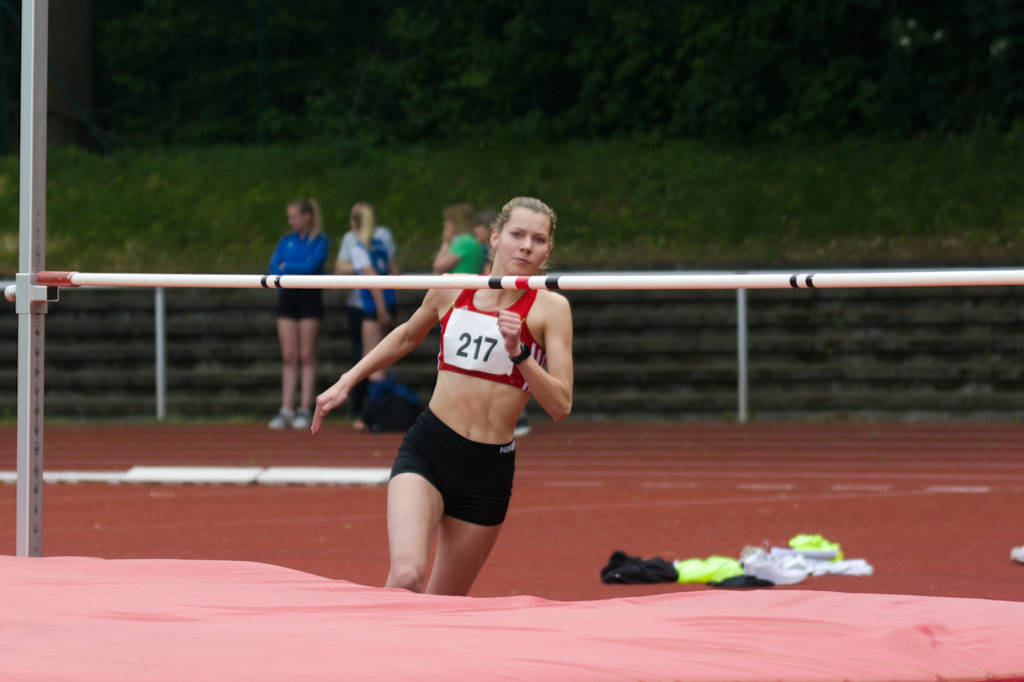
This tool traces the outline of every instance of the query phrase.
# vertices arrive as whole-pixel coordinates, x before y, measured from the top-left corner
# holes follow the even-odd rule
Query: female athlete
[[[443,328],[436,385],[428,407],[406,434],[395,461],[388,486],[387,517],[390,565],[386,586],[422,592],[427,576],[428,554],[436,534],[438,546],[425,591],[434,594],[466,595],[495,543],[507,511],[513,480],[515,448],[512,431],[531,394],[556,422],[568,416],[572,403],[573,377],[571,310],[564,296],[545,290],[435,290],[427,292],[420,307],[332,386],[317,397],[311,429],[316,434],[325,416],[343,403],[350,389],[367,376],[397,361],[418,346],[437,323]],[[508,201],[495,221],[490,240],[494,255],[491,276],[531,276],[541,270],[551,253],[557,215],[539,199],[520,197]]]

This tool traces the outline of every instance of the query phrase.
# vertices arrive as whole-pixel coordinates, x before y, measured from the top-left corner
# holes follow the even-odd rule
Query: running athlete
[[[511,496],[515,456],[514,427],[531,394],[555,421],[563,420],[571,411],[573,378],[571,310],[567,299],[551,291],[485,289],[481,290],[430,290],[409,320],[393,330],[373,350],[318,397],[311,429],[316,434],[325,416],[343,403],[350,389],[370,374],[394,363],[418,346],[437,323],[443,327],[437,379],[429,405],[406,434],[393,467],[388,487],[387,516],[390,565],[386,586],[423,591],[429,551],[436,534],[437,547],[426,593],[466,595],[497,539]],[[537,274],[551,253],[557,215],[539,199],[518,196],[504,206],[491,233],[492,276]]]

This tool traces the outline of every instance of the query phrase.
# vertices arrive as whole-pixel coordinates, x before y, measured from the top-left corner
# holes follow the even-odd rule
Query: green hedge
[[[1024,242],[1024,139],[1014,135],[902,141],[854,139],[826,144],[787,141],[745,145],[659,139],[652,137],[559,143],[512,134],[468,140],[457,146],[423,145],[378,147],[285,146],[164,151],[126,151],[105,157],[71,149],[52,149],[49,158],[47,264],[54,269],[199,272],[263,272],[276,239],[285,231],[284,206],[294,196],[315,196],[323,204],[327,230],[336,248],[353,201],[366,199],[377,205],[380,221],[394,228],[405,269],[427,269],[439,240],[441,207],[461,200],[492,208],[516,194],[534,194],[547,200],[560,214],[554,267],[768,267],[794,263],[808,266],[1019,263]],[[0,159],[0,278],[17,270],[17,159]]]
[[[514,124],[558,135],[591,136],[655,130],[677,136],[784,137],[790,134],[836,136],[1010,129],[1024,112],[1024,17],[1019,0],[729,0],[654,1],[584,0],[580,2],[424,0],[206,0],[198,4],[167,0],[112,0],[99,4],[96,30],[97,112],[116,145],[250,143],[260,139],[260,4],[264,7],[266,130],[274,141],[361,136],[374,140],[416,140],[461,137],[482,126]]]

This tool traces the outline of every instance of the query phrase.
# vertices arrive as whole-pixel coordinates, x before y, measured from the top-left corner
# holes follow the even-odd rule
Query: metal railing
[[[155,404],[155,417],[157,421],[165,421],[167,414],[167,346],[166,295],[164,287],[155,287],[153,300],[154,334]],[[745,289],[736,289],[737,378],[737,420],[741,423],[748,422],[748,380],[747,317],[747,298]],[[0,292],[9,286],[14,285],[14,281],[0,281]],[[119,287],[88,287],[93,290],[113,290]]]
[[[574,274],[530,278],[531,288],[589,289],[614,288],[637,288],[637,279],[658,284],[647,288],[659,288],[666,283],[683,285],[675,288],[700,289],[710,283],[712,288],[734,288],[736,297],[737,390],[736,419],[745,424],[749,418],[748,308],[747,289],[737,286],[738,282],[748,283],[755,288],[780,288],[780,284],[794,288],[846,288],[868,286],[950,286],[1018,284],[1024,281],[1024,269],[946,269],[929,270],[851,271],[793,275],[775,272],[745,273],[708,272],[694,273],[662,272],[625,272],[590,274]],[[51,273],[69,280],[64,286],[79,286],[71,281],[73,277],[111,279],[114,286],[84,281],[85,288],[109,290],[131,286],[148,286],[154,289],[154,319],[156,420],[163,421],[166,417],[167,369],[167,328],[164,284],[174,287],[202,286],[200,280],[214,278],[223,288],[254,287],[274,288],[286,286],[281,277],[249,275],[143,275]],[[392,287],[398,281],[406,289],[418,289],[430,284],[434,275],[407,275],[400,278],[384,277],[364,278],[367,282],[378,279]],[[290,276],[287,286],[307,286],[332,279],[346,280],[352,277]],[[479,276],[450,276],[444,281],[457,287],[482,288]],[[511,278],[504,288],[523,288]],[[6,291],[13,281],[0,282],[0,291]],[[140,278],[122,283],[117,279]],[[607,287],[608,283],[625,285]]]
[[[154,289],[154,337],[155,351],[154,355],[155,375],[155,399],[156,403],[155,416],[158,421],[163,421],[166,417],[167,358],[166,349],[166,297],[164,288],[158,287]],[[0,292],[16,283],[10,280],[0,280]],[[91,287],[97,290],[114,290],[118,287]]]

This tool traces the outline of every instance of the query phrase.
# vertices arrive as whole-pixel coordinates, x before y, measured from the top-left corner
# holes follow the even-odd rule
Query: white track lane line
[[[654,478],[663,479],[674,478],[753,479],[829,479],[833,481],[852,480],[887,481],[969,481],[1005,483],[1011,479],[1024,483],[1024,475],[1017,472],[994,472],[982,474],[962,473],[861,471],[856,472],[802,471],[777,471],[773,472],[704,470],[661,470],[649,467],[631,470],[589,467],[582,470],[585,475],[604,478]],[[581,476],[581,468],[558,470],[533,468],[533,463],[516,470],[516,477],[576,477]]]
[[[544,485],[548,487],[573,488],[596,488],[605,486],[603,481],[588,481],[566,480],[561,481],[555,480],[550,480],[548,481],[544,481]]]
[[[640,487],[654,489],[695,489],[701,486],[699,484],[694,482],[676,481],[643,481]]]
[[[986,494],[991,492],[990,486],[930,486],[924,491],[928,493],[949,493],[972,494]]]
[[[928,494],[924,491],[896,491],[872,493],[830,493],[782,495],[745,496],[728,498],[697,499],[687,496],[681,496],[670,499],[645,500],[632,502],[600,502],[581,504],[571,504],[520,506],[512,505],[509,511],[510,515],[562,512],[603,512],[607,511],[640,508],[650,510],[656,508],[677,508],[693,506],[705,506],[765,504],[782,503],[790,505],[796,502],[830,502],[840,500],[863,500],[920,496]]]
[[[112,471],[44,471],[43,476],[44,483],[69,483],[73,484],[82,483],[107,483],[114,484],[123,482],[126,472]],[[17,472],[1,471],[0,476],[0,484],[17,484]]]
[[[586,458],[550,457],[542,459],[523,455],[518,461],[522,465],[537,468],[552,468],[590,466],[609,468],[614,467],[626,470],[636,467],[650,467],[655,466],[666,469],[680,470],[708,468],[718,468],[722,466],[721,460],[703,458],[697,459],[673,458],[669,456],[662,456],[656,459],[645,457],[629,459],[625,458]],[[793,460],[783,461],[766,461],[762,458],[757,459],[736,457],[729,460],[729,467],[755,470],[766,469],[770,473],[785,469],[801,470],[809,468],[825,471],[831,470],[848,471],[863,464],[863,458],[852,458],[841,461],[822,462],[818,461],[805,462]],[[932,471],[938,466],[964,466],[960,458],[950,462],[931,460],[927,462],[908,461],[893,458],[883,461],[884,466],[912,470]],[[973,470],[989,470],[1015,472],[1024,472],[1024,462],[986,462],[978,461],[964,467]]]
[[[735,489],[746,490],[775,490],[786,491],[791,490],[795,487],[793,484],[783,483],[776,484],[766,483],[741,483],[735,485]]]
[[[891,490],[893,486],[885,484],[832,484],[829,489],[838,492],[851,492],[855,491],[870,492],[881,492]]]

